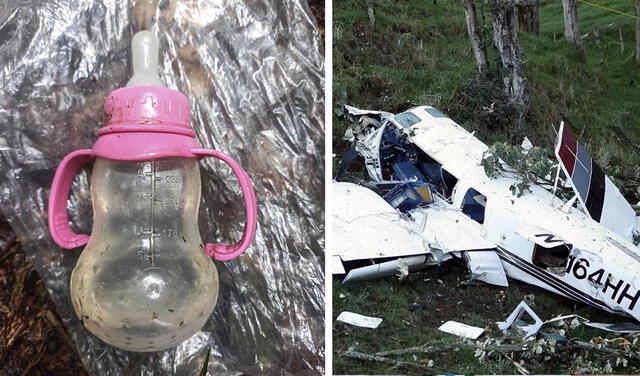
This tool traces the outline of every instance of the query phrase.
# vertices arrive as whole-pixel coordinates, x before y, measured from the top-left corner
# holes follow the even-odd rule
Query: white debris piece
[[[568,315],[561,315],[551,319],[544,322],[545,325],[548,324],[564,320],[571,319],[579,319],[577,320],[584,322],[589,320],[585,318],[576,314],[570,314]]]
[[[525,137],[522,142],[521,147],[523,150],[523,151],[527,152],[529,151],[534,147],[530,140],[529,141],[528,137]]]
[[[358,314],[352,312],[344,311],[338,316],[337,321],[339,321],[350,325],[367,328],[376,329],[384,319],[379,318],[366,316]]]
[[[625,323],[604,323],[590,322],[586,321],[584,325],[595,328],[614,333],[635,334],[640,332],[640,325],[631,322]]]
[[[524,330],[525,334],[525,339],[536,334],[544,323],[534,311],[533,311],[523,300],[509,316],[506,321],[502,322],[497,322],[499,329],[505,332],[510,328],[517,324],[517,323],[525,312],[536,322],[530,325],[522,326],[518,326],[520,329]]]
[[[476,339],[484,333],[484,329],[482,328],[472,326],[458,322],[454,321],[447,321],[437,329],[443,332],[470,339]]]

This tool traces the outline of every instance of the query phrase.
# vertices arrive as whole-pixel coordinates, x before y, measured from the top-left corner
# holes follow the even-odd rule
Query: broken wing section
[[[392,257],[403,257],[424,254],[429,252],[428,240],[421,234],[420,228],[415,222],[393,208],[381,197],[369,189],[350,183],[333,183],[332,187],[333,193],[333,253],[343,261],[364,260]]]
[[[572,132],[567,122],[561,122],[555,153],[565,174],[569,177],[571,185],[584,209],[592,218],[608,229],[628,240],[632,240],[636,218],[635,211],[622,195],[619,190],[596,163]]]
[[[472,280],[479,280],[491,284],[501,286],[508,286],[507,276],[501,261],[495,250],[496,244],[486,238],[480,225],[461,211],[444,207],[432,206],[427,208],[417,209],[410,213],[419,222],[424,222],[424,235],[429,241],[433,253],[435,248],[447,254],[460,252],[467,265]]]

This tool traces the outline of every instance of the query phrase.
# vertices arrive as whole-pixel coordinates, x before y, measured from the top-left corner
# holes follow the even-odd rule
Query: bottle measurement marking
[[[154,266],[155,252],[155,238],[154,234],[155,230],[155,220],[154,216],[155,198],[155,191],[156,179],[155,172],[156,174],[155,165],[155,161],[151,161],[151,204],[150,213],[151,217],[150,220],[150,233],[149,237],[150,243],[150,258],[151,266]]]
[[[150,192],[141,192],[138,197],[142,200],[149,200],[150,204],[150,210],[149,230],[141,230],[136,229],[136,233],[148,236],[149,240],[149,251],[147,258],[153,267],[155,263],[155,238],[163,235],[163,232],[157,233],[155,231],[155,218],[156,184],[157,179],[156,174],[155,161],[152,161],[145,165],[142,169],[138,170],[138,177],[144,180],[148,177],[150,178]]]
[[[145,182],[147,178],[150,178],[150,186],[147,192],[141,192],[137,194],[138,200],[146,202],[150,202],[150,219],[148,228],[134,228],[136,235],[148,237],[150,249],[146,257],[154,267],[156,257],[167,258],[176,258],[176,251],[155,251],[155,238],[160,237],[174,237],[178,236],[178,232],[176,228],[164,228],[156,229],[155,216],[156,206],[162,208],[179,207],[179,198],[174,194],[170,194],[164,198],[157,197],[156,189],[158,184],[171,187],[181,183],[183,178],[179,175],[173,175],[157,176],[156,171],[155,161],[151,161],[138,170],[138,178]]]

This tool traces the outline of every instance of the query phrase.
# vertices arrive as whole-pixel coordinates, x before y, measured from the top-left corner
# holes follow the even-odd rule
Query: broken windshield
[[[400,114],[399,114],[394,117],[396,121],[401,124],[404,128],[410,128],[411,126],[420,122],[420,118],[418,117],[414,114],[410,112],[405,112]]]

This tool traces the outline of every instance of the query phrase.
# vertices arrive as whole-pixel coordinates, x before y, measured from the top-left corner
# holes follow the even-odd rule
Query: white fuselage
[[[411,142],[440,164],[459,180],[450,199],[449,208],[459,210],[467,190],[472,188],[486,197],[484,224],[474,222],[478,230],[489,240],[497,245],[497,250],[508,276],[610,311],[626,313],[640,320],[640,303],[636,304],[640,296],[640,249],[633,244],[630,237],[626,238],[610,231],[578,209],[571,207],[563,210],[564,201],[556,197],[546,189],[536,184],[531,184],[530,190],[519,197],[511,193],[510,186],[518,182],[517,178],[506,173],[494,178],[487,177],[481,161],[490,148],[448,117],[432,115],[431,107],[421,106],[408,111],[420,118],[420,122],[406,128],[393,119],[388,120],[403,131]],[[561,268],[544,268],[533,264],[535,243],[543,244],[545,240],[563,242],[572,246],[565,265]],[[426,231],[438,231],[438,229],[426,229]]]

